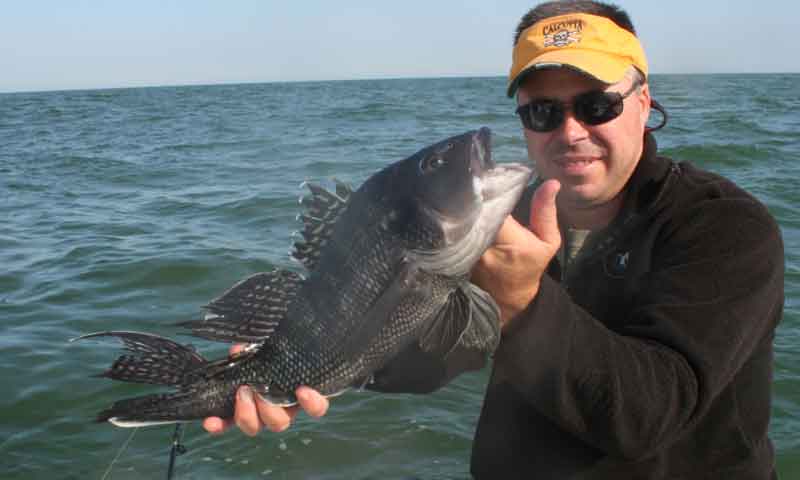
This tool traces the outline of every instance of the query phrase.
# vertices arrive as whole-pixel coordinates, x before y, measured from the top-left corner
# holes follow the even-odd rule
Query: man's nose
[[[564,141],[569,144],[573,144],[581,140],[588,138],[589,133],[585,125],[576,119],[571,109],[570,109],[564,113],[564,120],[561,126],[556,132],[557,134],[562,136]]]

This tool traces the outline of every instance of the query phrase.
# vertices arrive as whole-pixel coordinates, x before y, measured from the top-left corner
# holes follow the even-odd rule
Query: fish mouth
[[[495,165],[482,171],[480,176],[473,170],[473,185],[478,203],[469,218],[450,230],[457,232],[444,248],[433,251],[413,251],[413,257],[424,271],[449,276],[466,275],[478,259],[494,240],[496,234],[504,220],[511,213],[533,174],[533,168],[517,163]]]
[[[470,171],[472,175],[473,188],[476,198],[482,200],[484,205],[494,203],[507,203],[499,200],[503,198],[516,200],[533,175],[533,170],[529,167],[520,163],[513,163],[497,164],[492,157],[492,131],[486,127],[482,127],[472,133],[472,142],[470,156]]]
[[[490,202],[508,196],[516,196],[528,183],[534,171],[528,166],[518,163],[503,164],[495,165],[491,168],[484,170],[481,177],[476,177],[475,181],[479,183],[479,187],[480,195],[484,202]]]
[[[472,172],[476,196],[485,202],[489,202],[505,195],[511,196],[519,192],[528,182],[533,173],[531,168],[519,163],[498,164],[494,161],[491,150],[491,140],[492,134],[490,128],[482,127],[472,134],[470,162],[470,172]]]
[[[474,175],[479,177],[483,176],[484,172],[495,167],[491,152],[491,131],[488,127],[483,127],[472,134],[470,162],[470,170]]]

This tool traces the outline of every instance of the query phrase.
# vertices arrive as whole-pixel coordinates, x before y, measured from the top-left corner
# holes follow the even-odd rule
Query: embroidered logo
[[[620,278],[624,277],[627,270],[630,258],[630,250],[625,252],[621,252],[607,256],[604,263],[606,272],[606,274],[613,278]]]
[[[544,39],[544,47],[564,47],[574,43],[578,43],[581,39],[581,33],[583,29],[583,22],[580,20],[568,20],[545,26],[543,31]]]
[[[617,254],[616,259],[616,265],[618,269],[623,271],[628,268],[627,267],[630,255],[630,252],[623,252],[625,253],[621,253]]]

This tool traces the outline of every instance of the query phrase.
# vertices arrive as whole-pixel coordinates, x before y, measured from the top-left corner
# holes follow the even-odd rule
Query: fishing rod
[[[175,461],[177,456],[181,455],[187,452],[187,449],[181,442],[183,431],[183,427],[182,423],[177,423],[172,438],[172,444],[167,475],[167,480],[172,480],[173,478]]]
[[[171,445],[170,456],[166,480],[173,480],[175,462],[177,457],[187,452],[187,448],[181,443],[183,432],[183,425],[181,422],[177,422],[173,433]],[[197,350],[192,344],[188,344],[185,346],[193,351]]]

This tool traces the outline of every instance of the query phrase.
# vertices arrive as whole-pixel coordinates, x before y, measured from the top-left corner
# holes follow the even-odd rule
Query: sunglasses
[[[599,125],[610,121],[618,117],[623,111],[623,100],[632,94],[638,86],[638,82],[634,82],[630,89],[624,93],[599,91],[599,90],[586,92],[575,97],[571,103],[574,116],[579,121],[587,125]],[[556,99],[540,98],[518,107],[516,111],[520,118],[524,127],[535,132],[550,132],[560,127],[564,120],[567,107],[564,102]]]

